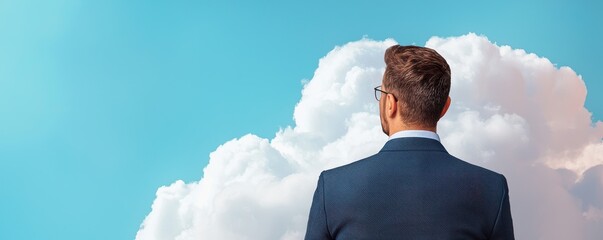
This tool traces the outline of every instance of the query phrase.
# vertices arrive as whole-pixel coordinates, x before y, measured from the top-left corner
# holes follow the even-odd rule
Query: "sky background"
[[[180,179],[188,182],[198,180],[211,152],[226,141],[252,132],[262,137],[271,138],[277,130],[293,124],[292,112],[301,95],[302,81],[311,78],[320,58],[336,46],[365,37],[378,40],[393,38],[401,44],[423,45],[432,36],[457,36],[472,32],[484,35],[499,45],[510,45],[547,58],[558,66],[568,66],[583,77],[588,91],[585,107],[593,113],[593,120],[603,120],[603,85],[600,64],[602,31],[598,26],[603,20],[601,4],[595,1],[535,2],[512,1],[486,2],[471,1],[410,3],[400,1],[364,2],[306,1],[298,3],[270,2],[194,1],[165,2],[127,1],[0,1],[0,239],[88,239],[133,239],[144,217],[149,213],[157,188]]]

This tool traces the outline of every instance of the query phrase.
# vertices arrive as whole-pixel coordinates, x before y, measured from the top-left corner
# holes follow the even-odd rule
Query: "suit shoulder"
[[[372,161],[376,154],[370,156],[344,165],[323,171],[323,174],[332,176],[335,175],[346,175],[352,172],[354,172],[360,170],[365,169],[367,165],[375,164]]]
[[[467,170],[484,175],[492,177],[499,177],[503,175],[499,173],[481,166],[476,165],[474,164],[458,158],[454,156],[450,155],[457,163]]]

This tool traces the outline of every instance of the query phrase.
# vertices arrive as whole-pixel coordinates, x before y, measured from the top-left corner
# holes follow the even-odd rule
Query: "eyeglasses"
[[[392,94],[396,100],[397,102],[396,96],[394,94],[387,92],[386,92],[382,90],[381,89],[382,85],[378,86],[374,88],[375,92],[374,92],[376,100],[379,101],[380,101],[381,95],[381,93],[387,94]],[[378,93],[379,91],[380,93]]]

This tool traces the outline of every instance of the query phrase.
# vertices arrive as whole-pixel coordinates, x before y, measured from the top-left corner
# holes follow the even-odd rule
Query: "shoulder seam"
[[[502,178],[503,181],[501,183],[502,190],[502,194],[499,206],[498,212],[495,219],[494,223],[490,232],[490,237],[493,235],[494,231],[495,228],[498,223],[499,218],[502,211],[502,208],[504,203],[504,199],[506,195],[506,192],[504,184],[504,176],[503,176],[500,174],[499,174]]]
[[[329,236],[332,236],[331,230],[329,228],[328,220],[327,216],[326,203],[325,186],[325,178],[324,174],[323,176],[324,170],[322,174],[321,172],[322,178],[322,187],[323,203],[323,208],[325,219],[325,223]]]

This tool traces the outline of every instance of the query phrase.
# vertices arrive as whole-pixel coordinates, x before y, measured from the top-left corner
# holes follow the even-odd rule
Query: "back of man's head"
[[[407,124],[417,125],[427,127],[435,127],[448,98],[450,87],[451,72],[449,66],[444,58],[434,50],[429,48],[414,46],[405,46],[395,45],[390,47],[386,50],[384,59],[386,64],[386,69],[384,75],[383,84],[385,89],[394,94],[400,104],[400,114],[403,121]]]

